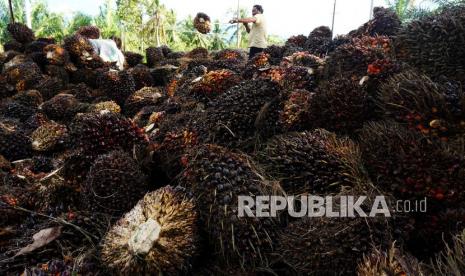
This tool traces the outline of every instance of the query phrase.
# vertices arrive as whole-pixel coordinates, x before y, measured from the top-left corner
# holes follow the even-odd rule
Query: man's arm
[[[251,31],[249,24],[247,23],[243,23],[244,26],[247,33],[250,33],[250,29]]]
[[[254,17],[250,17],[252,18],[248,18],[234,19],[229,22],[231,23],[254,23],[258,20]]]

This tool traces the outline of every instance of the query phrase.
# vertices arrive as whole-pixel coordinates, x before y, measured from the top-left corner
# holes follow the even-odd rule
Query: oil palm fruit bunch
[[[23,128],[24,133],[29,136],[29,135],[39,127],[44,124],[49,122],[50,120],[41,112],[37,112],[26,120],[24,123]]]
[[[271,195],[271,189],[265,181],[257,174],[253,164],[247,157],[242,154],[232,152],[225,148],[210,144],[206,144],[194,149],[187,157],[186,169],[179,181],[195,195],[202,226],[208,235],[209,248],[217,256],[223,259],[223,263],[246,270],[264,265],[266,261],[266,253],[270,251],[277,226],[276,218],[268,217],[253,218],[238,216],[238,195]]]
[[[163,50],[159,47],[150,47],[146,49],[146,51],[147,65],[152,68],[153,67],[159,64],[161,61],[165,59],[165,57],[163,53]]]
[[[41,94],[44,99],[44,100],[48,100],[60,93],[63,90],[65,90],[66,80],[60,79],[56,77],[50,77],[46,75],[35,85],[34,85],[33,89],[38,90]]]
[[[34,32],[25,25],[21,23],[10,23],[7,25],[7,29],[10,34],[13,38],[15,40],[22,44],[26,44],[31,42],[35,40],[35,37]]]
[[[23,44],[13,39],[9,41],[8,41],[3,44],[3,47],[4,51],[12,51],[20,53],[24,52],[25,48]]]
[[[90,26],[81,26],[76,32],[76,34],[83,36],[89,39],[99,39],[100,37],[100,31],[98,27],[88,25]]]
[[[132,76],[134,79],[136,87],[136,90],[143,89],[141,88],[154,86],[155,82],[150,70],[147,66],[140,64],[134,67],[129,69],[128,71]]]
[[[336,78],[320,84],[314,97],[312,97],[310,107],[309,121],[312,126],[322,128],[339,133],[344,133],[348,134],[362,127],[363,123],[372,119],[374,110],[373,111],[372,102],[368,94],[366,85],[361,85],[356,81],[344,78]]]
[[[464,26],[465,18],[464,14],[465,8],[462,4],[446,8],[437,15],[426,16],[411,22],[400,30],[394,40],[396,55],[399,60],[407,62],[410,65],[415,67],[434,79],[442,75],[454,80],[460,81],[464,81],[465,63],[465,51],[460,47],[462,39],[460,34],[464,32]]]
[[[285,90],[304,89],[311,91],[316,88],[316,78],[314,75],[314,70],[301,66],[290,66],[285,68],[282,80],[280,83],[281,87]]]
[[[21,121],[22,122],[26,121],[29,117],[33,115],[37,112],[37,108],[33,106],[29,106],[18,102],[13,100],[8,100],[0,104],[0,116],[17,119]]]
[[[282,61],[281,62],[281,66],[288,66],[292,65],[297,66],[301,66],[308,67],[316,71],[318,68],[324,65],[324,59],[321,58],[317,56],[311,54],[307,51],[303,51],[305,52],[297,52],[288,57],[284,57]]]
[[[44,102],[40,107],[41,110],[49,119],[59,121],[66,122],[73,119],[76,114],[84,111],[87,109],[87,105],[80,102],[73,95],[67,94],[58,94],[49,100]]]
[[[283,110],[281,111],[279,119],[280,123],[286,131],[299,131],[304,130],[307,124],[306,120],[308,119],[311,100],[315,93],[308,92],[307,90],[294,90],[285,95]]]
[[[17,93],[11,97],[12,100],[18,103],[32,107],[38,107],[41,103],[42,105],[43,100],[42,96],[39,91],[35,90],[27,90],[29,91],[24,91]]]
[[[390,76],[396,73],[399,73],[400,69],[400,67],[399,63],[388,58],[386,59],[378,59],[368,65],[367,70],[368,76],[380,79],[385,79]]]
[[[459,202],[463,197],[461,186],[464,175],[463,164],[463,155],[448,149],[446,145],[436,140],[431,140],[421,134],[410,130],[394,122],[387,121],[383,123],[370,123],[364,126],[360,133],[361,148],[365,165],[376,185],[381,189],[392,192],[396,197],[413,200],[427,198],[429,208],[435,204],[446,202],[450,204]]]
[[[199,47],[195,48],[186,54],[188,58],[197,59],[206,59],[209,57],[209,53],[207,49],[202,47]]]
[[[465,122],[463,118],[463,109],[465,101],[465,95],[462,89],[458,86],[454,87],[452,83],[440,83],[434,82],[425,75],[412,71],[407,71],[389,78],[386,83],[381,86],[380,93],[381,106],[386,116],[406,125],[411,129],[416,130],[426,135],[430,135],[434,137],[440,137],[445,139],[459,133],[465,133]]]
[[[65,94],[69,94],[74,95],[74,97],[78,100],[82,102],[91,102],[94,100],[94,96],[98,95],[98,93],[96,93],[88,86],[84,83],[81,83],[77,84],[70,84],[67,86],[67,90],[63,90],[62,93]]]
[[[108,112],[119,113],[121,112],[121,108],[116,102],[112,101],[102,101],[104,102],[99,102],[91,105],[89,108],[89,112],[94,113],[102,113]]]
[[[126,100],[132,93],[136,91],[136,84],[133,76],[129,72],[125,71],[119,71],[121,72],[113,71],[109,71],[100,75],[98,79],[98,84],[99,88],[105,92],[105,95],[109,97],[120,105],[123,105]]]
[[[0,123],[0,154],[10,161],[15,161],[21,159],[27,158],[31,156],[31,141],[29,137],[27,137],[20,127],[1,120]]]
[[[83,150],[83,154],[95,154],[104,153],[116,149],[121,148],[127,151],[132,151],[134,147],[144,144],[146,140],[143,130],[134,125],[131,121],[116,113],[105,113],[101,114],[89,113],[76,116],[70,126],[70,136],[72,140],[72,144],[76,150]]]
[[[375,7],[373,10],[373,18],[364,24],[360,27],[354,32],[352,34],[353,37],[370,36],[374,36],[378,35],[383,36],[394,36],[398,33],[401,28],[401,22],[398,16],[395,11],[389,8],[379,7]]]
[[[455,235],[451,244],[446,246],[444,250],[439,253],[433,261],[432,270],[433,275],[459,275],[465,273],[465,265],[462,261],[465,257],[465,230]]]
[[[373,244],[382,244],[390,239],[386,226],[385,218],[380,217],[367,220],[362,217],[349,218],[329,217],[324,216],[320,217],[303,218],[290,223],[280,234],[277,243],[278,243],[276,251],[279,257],[288,267],[287,272],[291,271],[297,275],[354,275],[357,268],[357,263],[365,254],[370,252]],[[311,249],[311,254],[307,254],[310,247]]]
[[[321,26],[314,29],[310,34],[303,47],[312,54],[320,57],[324,57],[329,51],[329,46],[332,40],[332,32],[329,27],[325,26]]]
[[[51,158],[46,156],[38,155],[40,156],[35,156],[32,158],[32,162],[31,171],[34,173],[48,173],[52,171],[55,167],[53,163],[54,162],[53,158]]]
[[[42,125],[35,130],[31,135],[32,143],[32,149],[36,151],[42,152],[46,152],[53,151],[59,149],[64,146],[67,140],[68,136],[68,132],[66,126],[51,121]]]
[[[266,48],[262,51],[270,56],[270,61],[271,65],[279,65],[281,61],[281,60],[284,56],[285,46],[271,45]]]
[[[301,48],[305,47],[305,44],[307,40],[307,37],[304,35],[296,35],[288,38],[285,43],[285,46],[290,46],[301,47]]]
[[[127,51],[123,52],[123,53],[125,57],[127,64],[129,67],[133,67],[139,64],[142,64],[143,57],[141,54],[133,52]]]
[[[247,62],[246,67],[241,76],[245,79],[249,79],[259,72],[259,69],[271,66],[270,61],[270,55],[266,53],[262,52],[260,53],[259,53]]]
[[[69,53],[73,62],[81,67],[85,67],[92,62],[93,59],[96,59],[94,50],[89,40],[84,36],[77,34],[64,38],[64,47]]]
[[[195,17],[193,22],[195,29],[199,31],[200,33],[205,34],[209,33],[211,30],[211,21],[210,17],[206,14],[201,12],[199,12]]]
[[[280,90],[279,86],[270,81],[257,79],[245,81],[218,96],[215,100],[211,102],[210,106],[206,111],[208,115],[204,122],[203,121],[199,127],[207,128],[200,134],[208,134],[207,140],[214,142],[218,144],[233,147],[240,147],[249,145],[250,142],[255,139],[258,134],[257,124],[259,119],[279,121],[279,109],[273,114],[266,117],[261,116],[269,105],[279,97]]]
[[[121,49],[122,45],[122,41],[121,38],[113,35],[113,36],[110,37],[110,39],[114,40],[116,45],[117,45],[118,49]]]
[[[85,205],[91,210],[95,210],[116,215],[120,215],[129,210],[136,204],[139,199],[143,197],[149,188],[147,183],[147,179],[137,163],[129,154],[121,150],[116,150],[102,155],[95,159],[87,174],[86,179],[81,188],[85,196]]]
[[[433,257],[437,253],[447,248],[453,241],[454,235],[464,230],[465,228],[465,210],[462,203],[460,207],[446,207],[453,205],[435,204],[436,202],[428,201],[427,212],[423,213],[419,212],[410,214],[410,219],[411,227],[415,230],[406,231],[407,235],[404,234],[405,238],[403,239],[405,248],[420,260],[427,260]]]
[[[392,58],[392,42],[388,37],[384,36],[371,37],[369,36],[363,36],[360,38],[353,38],[351,42],[340,46],[328,57],[326,61],[325,72],[329,77],[343,74],[342,75],[350,77],[356,76],[355,77],[360,78],[366,74],[368,65],[376,61],[377,59]]]
[[[46,46],[45,46],[43,50],[43,52],[45,55],[47,59],[49,64],[53,65],[66,66],[70,66],[70,68],[74,66],[70,64],[70,57],[68,51],[63,48],[62,46],[54,44],[50,44]]]
[[[43,41],[35,41],[31,42],[26,45],[24,53],[26,54],[30,54],[33,53],[38,52],[42,53],[44,48],[44,47],[48,45],[48,43]]]
[[[69,86],[70,77],[69,72],[68,74],[67,68],[64,67],[59,65],[46,65],[43,70],[46,75],[51,77],[52,79],[56,79],[65,87]],[[75,66],[70,63],[68,63],[68,65],[73,66]]]
[[[124,113],[128,116],[132,117],[141,109],[145,106],[152,105],[156,105],[162,101],[163,99],[162,91],[156,87],[143,87],[143,88],[131,94],[126,100],[124,106]]]
[[[237,74],[231,71],[226,69],[218,70],[211,71],[207,73],[198,81],[194,83],[190,92],[195,97],[205,102],[211,101],[213,99],[241,82],[241,77]]]
[[[156,166],[162,170],[168,178],[173,178],[183,171],[186,160],[186,155],[188,151],[200,143],[197,131],[193,128],[187,125],[186,127],[182,128],[178,127],[170,130],[169,131],[165,130],[167,124],[170,124],[169,120],[183,120],[172,116],[168,116],[162,113],[162,122],[159,122],[160,126],[160,133],[151,138],[152,143],[151,148],[153,151],[153,160]],[[149,121],[155,121],[154,115],[161,114],[159,113],[153,113]],[[191,114],[181,114],[178,116],[190,116]],[[155,125],[158,122],[154,122]]]
[[[103,240],[101,252],[101,258],[104,265],[119,275],[150,274],[179,275],[190,271],[199,249],[198,215],[195,204],[182,189],[166,186],[145,195],[132,210],[127,213],[108,231]]]
[[[25,62],[13,66],[8,68],[5,72],[6,77],[9,84],[15,87],[17,91],[22,91],[31,89],[41,80],[42,76],[41,71],[37,64],[33,62]]]
[[[214,59],[221,60],[245,60],[245,56],[238,50],[226,49],[218,51],[214,56]]]
[[[287,194],[294,195],[306,193],[315,194],[326,194],[332,192],[339,192],[342,186],[351,186],[356,176],[352,175],[349,165],[360,166],[361,162],[358,149],[353,142],[348,139],[340,139],[336,138],[335,134],[320,130],[316,130],[312,132],[292,132],[276,136],[268,140],[261,150],[256,153],[256,159],[263,168],[265,172],[274,179],[279,180],[284,190]],[[347,153],[342,151],[347,149]],[[349,160],[351,164],[347,164]]]
[[[386,250],[375,248],[369,253],[363,257],[363,258],[359,263],[357,269],[357,276],[383,275],[424,275],[424,272],[422,268],[422,264],[414,257],[407,253],[403,253],[393,242],[392,245]]]

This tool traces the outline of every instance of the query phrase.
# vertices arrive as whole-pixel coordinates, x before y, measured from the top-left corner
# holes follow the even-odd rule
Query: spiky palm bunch
[[[245,156],[231,152],[225,148],[214,145],[204,145],[194,149],[187,157],[187,166],[184,176],[180,178],[180,183],[193,192],[198,206],[203,229],[208,233],[210,249],[226,263],[238,266],[243,269],[258,267],[266,263],[266,252],[270,251],[272,244],[272,239],[277,228],[275,219],[267,217],[259,218],[239,217],[237,211],[238,195],[270,195],[271,191],[255,171],[250,161]]]
[[[465,123],[462,115],[465,102],[465,96],[461,87],[450,82],[442,83],[434,82],[425,75],[412,71],[408,71],[394,76],[381,86],[380,93],[381,106],[384,111],[386,117],[390,117],[401,123],[406,124],[410,129],[414,129],[426,135],[445,138],[465,132]]]
[[[428,16],[422,18],[411,22],[400,31],[394,40],[397,58],[408,63],[434,79],[442,75],[458,81],[463,81],[465,74],[465,51],[461,46],[463,39],[461,35],[465,30],[465,8],[462,4],[444,9],[440,14]]]

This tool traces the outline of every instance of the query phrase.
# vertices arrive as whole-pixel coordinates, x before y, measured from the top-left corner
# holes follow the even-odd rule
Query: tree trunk
[[[12,0],[8,0],[9,4],[10,14],[10,21],[11,23],[15,23],[14,15],[13,10]]]

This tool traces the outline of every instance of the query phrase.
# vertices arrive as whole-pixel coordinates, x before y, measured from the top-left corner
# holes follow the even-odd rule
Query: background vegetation
[[[177,18],[175,11],[168,9],[158,0],[107,0],[100,8],[99,15],[93,16],[82,13],[76,13],[66,18],[64,14],[51,12],[45,0],[11,0],[14,10],[15,21],[25,23],[26,19],[25,1],[30,1],[31,7],[30,15],[32,28],[38,37],[53,37],[60,41],[66,36],[71,34],[81,26],[93,24],[99,27],[103,38],[108,38],[114,35],[121,37],[123,41],[124,49],[129,51],[142,52],[149,46],[166,45],[173,49],[181,51],[201,46],[213,50],[228,48],[247,47],[247,37],[244,27],[240,27],[239,44],[237,40],[237,30],[236,25],[222,25],[219,21],[215,21],[211,33],[207,35],[201,34],[193,29],[193,16],[181,20]],[[397,12],[403,22],[407,22],[430,13],[452,3],[464,2],[465,0],[428,0],[428,9],[416,7],[415,0],[386,0],[387,4]],[[8,5],[8,0],[0,0],[0,45],[9,40],[6,26],[10,20]],[[284,42],[282,38],[270,35],[269,40],[270,44],[280,44]],[[241,16],[247,16],[246,10],[240,10]],[[232,17],[236,14],[231,9],[228,13]]]

